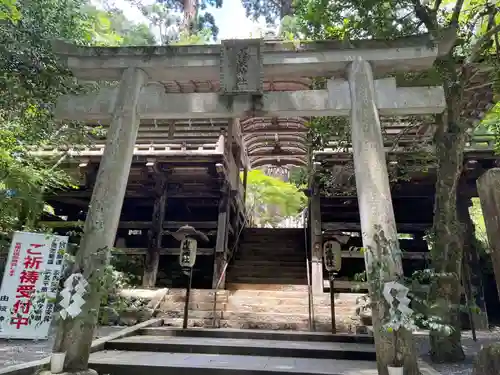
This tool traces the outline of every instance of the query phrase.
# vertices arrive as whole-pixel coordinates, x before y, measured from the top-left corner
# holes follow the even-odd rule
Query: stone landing
[[[246,284],[228,284],[228,290],[217,291],[216,321],[221,328],[311,331],[309,320],[309,299],[306,285],[287,285],[265,284],[258,285]],[[210,328],[214,326],[214,290],[192,290],[189,307],[189,327],[205,327]],[[356,300],[359,294],[353,293],[340,293],[335,295],[337,332],[350,333],[355,333],[360,323],[359,318],[356,314]],[[174,327],[180,327],[182,322],[185,294],[185,289],[170,289],[161,304],[157,316],[165,319],[165,324]],[[314,296],[314,321],[316,330],[320,332],[331,332],[330,298],[328,292],[318,296]]]
[[[90,366],[102,374],[117,375],[135,375],[145,370],[149,375],[190,374],[210,375],[233,374],[243,375],[296,374],[315,374],[346,375],[351,374],[376,375],[375,349],[370,337],[365,336],[255,330],[207,329],[193,329],[185,330],[162,327],[142,329],[136,335],[107,342],[103,351],[92,354],[90,358]]]

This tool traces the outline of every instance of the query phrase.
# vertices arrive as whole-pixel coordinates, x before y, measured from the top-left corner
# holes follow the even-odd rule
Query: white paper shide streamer
[[[77,317],[82,311],[81,307],[86,303],[83,297],[86,292],[86,290],[88,283],[80,272],[69,276],[67,280],[64,283],[64,287],[60,294],[63,299],[58,303],[62,308],[60,312],[60,315],[63,320],[67,319],[68,316],[72,318]]]
[[[403,327],[409,329],[413,328],[412,318],[413,310],[409,306],[411,301],[407,296],[409,289],[405,286],[397,282],[394,281],[385,283],[383,291],[384,297],[390,306],[389,315],[390,313],[390,322],[385,325],[395,330],[398,330]],[[399,302],[397,303],[395,307],[395,301]]]

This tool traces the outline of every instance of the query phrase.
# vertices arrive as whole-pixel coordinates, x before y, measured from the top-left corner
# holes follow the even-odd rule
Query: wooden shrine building
[[[248,237],[241,234],[245,225],[245,201],[248,170],[268,165],[289,166],[308,166],[314,172],[330,170],[335,178],[328,186],[329,194],[312,178],[310,187],[308,248],[304,250],[312,261],[310,277],[314,293],[324,293],[323,264],[315,245],[336,231],[354,233],[369,230],[374,225],[381,225],[391,237],[397,238],[397,232],[413,234],[416,254],[428,251],[422,238],[432,221],[435,174],[430,160],[425,164],[431,168],[411,170],[407,179],[392,186],[392,198],[396,223],[392,224],[389,213],[393,208],[383,204],[383,198],[391,195],[388,179],[405,156],[411,157],[429,149],[432,128],[425,121],[425,116],[443,112],[445,105],[442,87],[402,87],[390,73],[428,70],[436,59],[452,47],[446,37],[430,45],[427,35],[388,41],[352,41],[352,47],[347,50],[345,44],[335,41],[297,44],[253,39],[223,41],[221,45],[171,47],[79,47],[58,43],[56,50],[77,78],[89,81],[109,81],[114,83],[89,94],[62,97],[55,112],[58,119],[84,121],[89,128],[90,144],[64,149],[49,148],[33,150],[34,154],[46,157],[65,157],[63,164],[78,178],[78,189],[54,192],[48,200],[55,210],[55,216],[45,218],[43,222],[61,232],[86,222],[84,236],[92,236],[96,246],[113,246],[130,255],[144,255],[146,259],[143,281],[145,287],[163,286],[182,287],[176,257],[179,244],[168,234],[187,224],[206,233],[211,241],[199,245],[198,270],[192,286],[199,289],[223,288],[227,261]],[[307,141],[307,120],[319,116],[350,117],[352,145],[341,145],[335,138],[322,150],[312,152]],[[475,196],[474,181],[482,171],[495,165],[491,143],[471,140],[467,150],[465,181],[468,197]],[[358,201],[352,182],[355,174],[363,195],[376,190],[377,199]],[[380,171],[363,174],[359,166],[374,159]],[[311,89],[313,77],[327,77],[324,89]],[[421,116],[421,126],[409,125],[408,116]],[[471,118],[481,104],[472,100]],[[360,255],[346,252],[344,256],[357,258],[362,263]],[[361,247],[359,236],[351,243]],[[380,213],[363,218],[367,211]],[[387,155],[389,172],[384,169]],[[493,100],[487,95],[484,99],[489,103]],[[157,277],[159,271],[167,276]]]

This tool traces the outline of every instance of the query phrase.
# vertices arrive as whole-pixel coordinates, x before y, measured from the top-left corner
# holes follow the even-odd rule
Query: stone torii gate
[[[75,267],[86,277],[94,289],[87,295],[82,314],[73,321],[62,323],[54,350],[67,352],[65,371],[87,370],[90,344],[99,306],[99,293],[95,293],[102,258],[100,254],[113,247],[140,121],[159,119],[165,120],[222,118],[233,119],[251,116],[272,117],[349,116],[351,121],[353,153],[364,246],[373,250],[365,260],[369,272],[375,263],[381,264],[384,270],[380,283],[396,279],[403,274],[390,191],[379,116],[411,115],[441,113],[446,108],[442,87],[398,87],[394,78],[375,79],[396,71],[415,71],[429,69],[437,57],[447,52],[451,46],[446,39],[430,43],[430,36],[404,38],[392,41],[352,41],[349,46],[337,41],[301,44],[287,43],[265,43],[261,40],[224,40],[221,45],[174,47],[143,47],[109,48],[77,47],[65,44],[56,45],[57,52],[78,79],[119,82],[118,87],[107,87],[86,95],[61,97],[56,110],[56,117],[61,120],[89,120],[109,122],[106,145],[100,164]],[[267,78],[286,76],[309,77],[330,77],[326,90],[308,90],[288,92],[264,92],[263,81]],[[220,92],[165,94],[164,82],[185,80],[220,81]],[[393,359],[389,349],[394,346],[389,335],[375,333],[380,374],[387,374],[387,366]],[[373,313],[375,329],[380,330],[388,308],[381,302]],[[375,228],[382,229],[388,241],[396,245],[389,249],[381,247],[375,240]],[[404,365],[408,375],[418,374],[417,363],[409,358]],[[401,347],[411,350],[413,346],[411,334],[400,338]],[[322,234],[316,231],[313,244]]]

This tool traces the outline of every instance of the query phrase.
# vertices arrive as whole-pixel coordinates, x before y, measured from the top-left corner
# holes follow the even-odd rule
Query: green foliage
[[[106,325],[116,323],[116,318],[124,311],[129,307],[129,302],[127,299],[120,296],[120,291],[129,285],[129,278],[124,272],[117,271],[114,265],[108,265],[104,271],[102,281],[102,287],[106,292],[101,294],[101,308],[99,311],[99,315],[98,320],[100,325]]]
[[[263,17],[268,24],[274,24],[277,20],[280,21],[286,16],[291,16],[294,9],[294,3],[300,1],[288,0],[241,0],[242,4],[246,11],[246,16],[251,18],[256,21]]]
[[[0,0],[0,21],[7,20],[13,22],[17,22],[20,18],[20,13],[16,5],[17,0]]]
[[[148,19],[150,26],[154,28],[160,39],[159,44],[164,45],[186,45],[205,44],[209,42],[211,38],[216,38],[218,34],[218,28],[215,24],[215,21],[210,13],[205,13],[197,18],[196,24],[186,29],[178,26],[182,24],[182,18],[177,12],[184,12],[184,17],[188,17],[184,10],[184,2],[175,0],[161,1],[151,4],[145,4],[139,0],[127,0],[132,4],[137,7],[144,17]],[[205,1],[198,5],[203,10],[208,5],[220,7],[222,2]]]
[[[469,213],[472,221],[474,223],[476,240],[478,245],[479,245],[480,249],[483,249],[489,253],[489,247],[487,235],[486,230],[485,222],[480,202],[479,198],[472,198],[472,205],[469,209]]]
[[[306,202],[306,197],[295,185],[283,181],[277,178],[265,175],[263,171],[259,170],[253,170],[248,172],[247,183],[247,196],[246,201],[247,211],[250,217],[250,222],[249,226],[257,227],[270,226],[275,226],[285,218],[297,215],[305,206]]]
[[[68,40],[78,44],[89,44],[91,37],[88,27],[88,19],[81,13],[84,2],[79,0],[42,0],[38,1],[20,0],[16,4],[19,13],[15,21],[5,20],[0,23],[0,120],[0,193],[3,197],[0,201],[0,232],[5,234],[24,225],[31,225],[44,206],[41,194],[44,190],[67,185],[69,179],[57,169],[62,159],[45,162],[30,155],[27,146],[41,146],[48,143],[55,144],[67,144],[81,139],[83,129],[77,124],[60,124],[53,120],[52,110],[58,97],[63,94],[77,92],[81,89],[75,82],[70,73],[60,66],[57,57],[52,53],[51,42],[55,39]]]
[[[141,23],[137,24],[127,19],[121,9],[106,9],[108,10],[99,9],[92,5],[88,4],[83,7],[83,12],[86,16],[88,20],[88,27],[92,36],[92,44],[96,45],[111,46],[132,46],[155,45],[156,41],[155,37],[146,24]]]
[[[175,25],[184,24],[177,13],[184,13],[184,19],[192,17],[193,22],[177,32],[168,34],[167,40],[162,37],[162,44],[168,44],[168,40],[178,40],[181,33],[194,34],[206,29],[211,38],[216,39],[219,33],[219,29],[212,14],[205,10],[209,7],[221,8],[224,0],[205,0],[197,1],[193,0],[189,1],[183,0],[157,0],[154,4],[146,5],[140,0],[127,0],[131,3],[137,6],[147,18],[156,25],[166,21],[160,31],[160,35],[167,35],[164,31],[168,28]],[[193,15],[190,14],[193,9],[195,14]]]
[[[308,186],[308,181],[309,175],[308,168],[306,167],[298,167],[298,166],[290,169],[288,181],[293,184],[299,189],[306,189]]]
[[[488,135],[495,140],[495,149],[496,153],[500,153],[500,103],[497,103],[489,112],[485,117],[485,118],[481,124],[480,129],[476,130],[475,134],[479,134],[479,133],[483,136]]]

